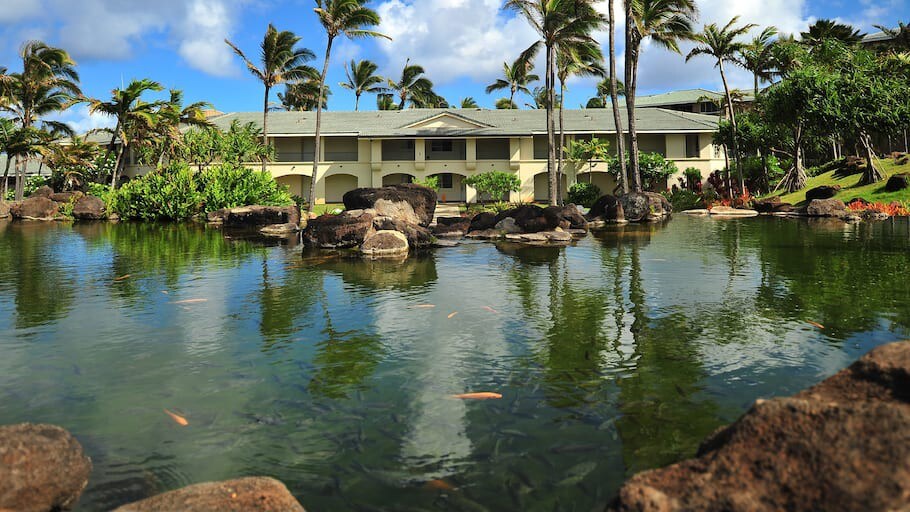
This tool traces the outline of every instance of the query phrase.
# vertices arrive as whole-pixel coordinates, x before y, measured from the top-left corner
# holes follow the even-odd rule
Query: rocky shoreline
[[[758,401],[738,421],[717,431],[703,442],[695,458],[660,469],[642,472],[628,479],[606,511],[610,512],[743,511],[888,511],[905,510],[910,500],[910,340],[878,347],[841,372],[793,396]],[[56,426],[25,424],[0,427],[0,511],[48,512],[74,509],[91,476],[91,462],[74,436]],[[117,512],[142,512],[231,510],[236,511],[305,511],[282,482],[269,478],[250,477],[227,481],[196,484],[116,508]]]

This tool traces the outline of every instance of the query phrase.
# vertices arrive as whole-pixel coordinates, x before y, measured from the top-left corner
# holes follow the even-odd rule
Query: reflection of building
[[[439,176],[441,201],[476,201],[476,192],[463,184],[463,178],[481,172],[495,170],[515,173],[522,180],[521,191],[512,195],[511,200],[547,200],[547,146],[545,112],[541,110],[488,110],[412,109],[399,111],[347,112],[325,112],[323,119],[323,140],[316,192],[318,202],[339,203],[344,193],[358,187],[374,187]],[[639,142],[642,152],[657,152],[676,162],[680,170],[695,166],[705,174],[723,167],[722,154],[712,146],[712,134],[716,129],[718,117],[648,107],[637,112]],[[269,115],[269,139],[276,149],[276,159],[268,165],[272,175],[295,194],[306,197],[311,183],[315,125],[315,112],[276,112]],[[610,141],[613,149],[613,118],[611,109],[565,110],[565,130],[567,141],[595,137]],[[589,165],[566,165],[566,184],[591,180],[607,193],[615,188],[615,182],[602,161]],[[262,113],[231,113],[212,119],[219,128],[226,129],[234,122],[261,124]],[[140,169],[130,166],[126,173],[135,175]]]

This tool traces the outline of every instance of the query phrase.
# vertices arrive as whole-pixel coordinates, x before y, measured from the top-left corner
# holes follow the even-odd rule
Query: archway
[[[312,181],[310,176],[302,175],[286,175],[275,178],[279,185],[287,187],[289,192],[293,196],[298,196],[308,201]]]
[[[463,182],[464,178],[462,175],[453,173],[436,173],[428,177],[437,177],[439,181],[439,187],[437,194],[440,202],[454,202],[461,203],[466,202],[467,197],[466,188]]]
[[[412,183],[416,177],[410,174],[402,173],[392,173],[382,177],[382,186],[388,186],[407,183]]]
[[[577,175],[577,183],[591,183],[598,187],[600,190],[601,195],[615,195],[617,187],[617,183],[614,176],[612,174],[604,172],[585,172]]]
[[[547,172],[543,172],[534,176],[534,200],[540,202],[545,202],[549,201],[549,176]],[[567,198],[567,177],[564,173],[561,177],[561,190],[563,199]]]
[[[325,199],[326,203],[339,203],[343,202],[343,197],[345,193],[358,188],[358,177],[348,174],[333,174],[325,178]]]

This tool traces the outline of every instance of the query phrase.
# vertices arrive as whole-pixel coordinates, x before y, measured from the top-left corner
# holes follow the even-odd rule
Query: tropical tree
[[[628,121],[628,128],[630,135],[630,155],[629,162],[630,188],[639,193],[642,189],[641,170],[639,162],[639,150],[635,111],[639,61],[642,41],[649,38],[656,45],[676,53],[680,53],[679,42],[692,39],[692,24],[697,15],[697,8],[695,0],[626,0],[625,5],[626,26],[625,31],[625,72],[624,81],[626,88],[626,101]]]
[[[110,101],[103,101],[99,99],[85,99],[89,106],[89,112],[93,114],[98,113],[112,117],[115,121],[115,127],[98,130],[112,134],[108,146],[108,155],[117,155],[111,178],[111,186],[115,188],[124,165],[126,156],[138,138],[138,133],[151,131],[157,121],[157,113],[163,102],[147,102],[141,99],[145,93],[163,91],[163,86],[159,83],[149,79],[134,80],[126,87],[122,89],[113,89]]]
[[[75,98],[82,94],[78,86],[78,74],[75,69],[75,63],[66,51],[58,48],[51,47],[40,41],[29,41],[22,46],[19,53],[22,64],[22,71],[3,75],[2,83],[5,90],[5,101],[0,102],[0,111],[6,112],[23,131],[20,134],[19,142],[38,140],[32,130],[38,123],[44,128],[56,133],[69,135],[73,131],[63,122],[43,120],[46,116],[65,110],[75,103]],[[24,190],[25,171],[30,157],[38,153],[31,150],[22,150],[16,156],[16,199],[21,201]]]
[[[511,101],[507,98],[501,98],[495,101],[495,108],[499,110],[518,109],[518,105]]]
[[[480,108],[476,101],[473,97],[466,97],[461,100],[460,104],[460,108],[465,109],[475,109]]]
[[[56,187],[70,190],[80,187],[86,182],[87,175],[95,171],[101,150],[97,143],[86,141],[86,137],[74,136],[65,143],[56,143],[47,145],[40,150],[43,158],[43,163],[52,170],[52,182],[56,182]]]
[[[308,49],[296,47],[301,38],[289,31],[278,31],[274,26],[270,24],[260,45],[261,55],[260,65],[256,64],[250,59],[234,44],[225,38],[225,42],[244,62],[251,74],[264,84],[262,135],[264,144],[268,144],[268,121],[269,101],[271,90],[280,84],[301,80],[315,76],[316,71],[305,63],[315,58],[315,54]],[[262,171],[266,170],[267,161],[262,159]]]
[[[354,91],[355,95],[355,111],[359,111],[359,103],[362,93],[379,94],[385,89],[380,85],[385,83],[385,79],[375,73],[378,69],[378,65],[371,61],[367,60],[356,61],[352,60],[346,70],[347,81],[338,83],[343,88]]]
[[[394,95],[389,93],[381,93],[377,95],[377,109],[381,111],[398,110],[398,106],[394,103]]]
[[[556,65],[557,69],[556,75],[559,82],[559,97],[558,142],[560,150],[558,154],[557,167],[560,178],[557,182],[557,196],[561,202],[562,194],[561,188],[563,168],[565,140],[564,133],[564,100],[566,82],[570,76],[596,76],[604,74],[602,63],[603,56],[598,44],[579,43],[562,45],[557,47]]]
[[[736,114],[733,105],[733,101],[724,66],[725,63],[740,65],[739,56],[746,48],[746,44],[737,40],[757,25],[751,24],[737,26],[740,16],[735,16],[722,29],[715,23],[706,25],[701,33],[695,34],[691,38],[698,44],[686,55],[686,61],[700,55],[707,55],[715,59],[715,66],[719,71],[724,88],[727,110],[727,116],[730,121],[734,134],[732,138],[732,148],[737,169],[741,194],[745,194],[745,185],[742,166],[741,156],[738,150]]]
[[[829,19],[820,19],[811,25],[808,30],[800,34],[802,42],[810,46],[816,46],[826,41],[835,40],[847,45],[855,45],[862,41],[864,35],[860,31],[849,25],[840,23]]]
[[[409,58],[405,64],[400,78],[397,82],[390,79],[388,81],[388,87],[397,94],[399,101],[398,105],[399,109],[404,110],[409,100],[413,106],[417,106],[421,105],[425,97],[432,94],[433,84],[429,79],[424,76],[425,71],[423,67],[418,65],[411,65]]]
[[[758,96],[761,82],[771,82],[775,74],[775,63],[771,49],[774,44],[774,38],[778,33],[777,28],[772,26],[766,28],[757,36],[740,50],[739,55],[738,63],[753,75],[754,85],[754,97]]]
[[[285,94],[279,93],[278,97],[281,104],[281,108],[288,111],[315,111],[317,108],[317,99],[321,93],[322,99],[320,103],[322,109],[326,109],[328,100],[332,93],[328,85],[321,87],[318,79],[314,78],[297,82],[286,84]]]
[[[532,74],[533,64],[530,60],[523,59],[520,55],[511,65],[505,61],[503,64],[503,75],[493,83],[486,87],[486,93],[490,94],[496,91],[508,89],[510,92],[509,101],[514,104],[515,95],[519,92],[529,95],[532,93],[527,86],[532,82],[538,81],[539,77],[535,74]]]
[[[891,28],[879,25],[875,25],[878,29],[891,38],[891,40],[886,46],[896,52],[906,52],[910,51],[910,25],[903,22],[898,22],[898,26],[895,28]]]
[[[608,74],[606,78],[609,84],[608,90],[612,108],[617,147],[617,156],[620,163],[620,173],[623,190],[626,194],[630,191],[628,170],[626,165],[625,146],[625,139],[621,115],[619,111],[619,104],[618,97],[621,95],[625,96],[625,85],[618,81],[616,68],[615,17],[614,0],[608,0],[607,28],[608,32]],[[600,94],[603,99],[602,103],[604,108],[606,107],[606,95]]]
[[[203,127],[211,125],[206,116],[205,112],[213,106],[206,102],[197,102],[187,105],[183,105],[183,92],[172,88],[169,92],[169,99],[157,103],[153,119],[154,123],[142,132],[137,140],[139,149],[144,161],[151,165],[159,165],[163,159],[175,157],[180,151],[180,147],[184,139],[181,132],[182,127]]]
[[[521,60],[530,61],[543,47],[545,54],[546,67],[544,91],[546,96],[544,106],[547,112],[546,117],[548,148],[549,203],[555,206],[558,202],[558,182],[556,128],[554,110],[557,103],[555,90],[556,78],[556,50],[559,45],[596,44],[591,33],[602,24],[602,18],[593,7],[593,2],[584,0],[507,0],[504,7],[523,16],[537,33],[539,40],[530,46],[521,56]],[[535,98],[535,102],[540,105],[539,98]]]
[[[605,108],[610,105],[611,99],[611,85],[609,77],[604,77],[595,87],[595,96],[591,97],[586,103],[585,108]],[[624,85],[621,81],[617,80],[617,97],[625,96]]]
[[[380,16],[373,10],[363,5],[363,0],[316,0],[316,6],[314,10],[327,36],[327,41],[323,68],[319,78],[320,90],[317,97],[322,99],[333,45],[336,38],[343,35],[351,39],[383,37],[389,39],[388,36],[370,29],[380,24]],[[315,138],[314,154],[312,172],[312,184],[307,209],[312,209],[316,199],[316,184],[318,180],[318,168],[320,159],[321,139],[322,103],[318,101],[316,109]]]

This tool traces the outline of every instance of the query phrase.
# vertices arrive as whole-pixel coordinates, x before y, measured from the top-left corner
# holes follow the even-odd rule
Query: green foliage
[[[132,180],[121,187],[112,198],[110,209],[125,219],[133,219],[149,221],[172,220],[178,221],[190,219],[202,210],[203,194],[198,191],[195,173],[186,163],[176,163]]]
[[[195,128],[187,131],[183,136],[183,144],[180,145],[177,157],[195,166],[200,170],[209,165],[216,162],[235,164],[260,161],[264,158],[269,159],[273,158],[273,147],[262,144],[261,131],[252,123],[242,124],[235,120],[226,132],[213,127]]]
[[[40,176],[34,176],[27,178],[24,188],[24,195],[27,197],[34,193],[40,187],[48,185],[48,179],[44,177]]]
[[[94,196],[99,198],[107,204],[111,204],[112,198],[112,189],[109,185],[100,183],[88,182],[85,187],[85,193],[88,195]]]
[[[294,200],[290,195],[286,187],[279,185],[268,172],[254,171],[248,168],[232,164],[217,164],[197,174],[198,188],[201,192],[205,211],[209,212],[224,208],[230,208],[248,205],[288,206],[294,204]]]
[[[433,176],[430,176],[423,180],[414,180],[413,184],[421,185],[432,189],[438,191],[440,187],[439,178],[438,174]]]
[[[683,171],[683,173],[686,185],[689,189],[696,189],[703,181],[703,176],[700,170],[693,167],[689,167]]]
[[[672,193],[664,192],[664,194],[672,204],[674,213],[688,210],[705,208],[705,201],[702,195],[689,190],[678,190]]]
[[[596,200],[601,196],[601,190],[595,185],[591,183],[575,183],[569,188],[568,195],[569,202],[589,208],[593,205]]]
[[[476,189],[479,195],[486,195],[495,200],[499,200],[510,192],[516,192],[520,191],[521,181],[519,177],[512,173],[497,171],[490,171],[471,176],[462,180],[465,184]]]
[[[659,153],[641,153],[639,156],[639,162],[642,180],[645,189],[653,191],[659,188],[664,188],[663,182],[672,175],[677,173],[678,169],[674,162],[668,160]],[[618,160],[615,160],[610,163],[610,172],[617,177],[621,171]]]

